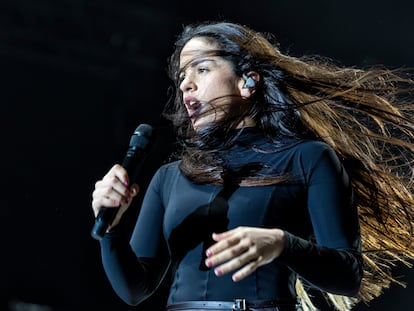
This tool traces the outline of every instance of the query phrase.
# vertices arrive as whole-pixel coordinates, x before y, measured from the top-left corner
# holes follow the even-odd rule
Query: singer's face
[[[231,63],[220,57],[207,53],[217,48],[217,46],[209,42],[204,38],[192,38],[184,47],[180,56],[180,88],[183,94],[183,101],[194,128],[196,131],[211,123],[221,119],[229,115],[232,98],[234,103],[240,103],[240,101],[234,101],[234,98],[240,98],[243,94],[243,90],[244,80],[235,74]]]

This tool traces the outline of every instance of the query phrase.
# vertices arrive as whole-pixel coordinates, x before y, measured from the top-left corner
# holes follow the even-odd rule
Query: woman
[[[139,190],[138,184],[130,185],[126,171],[117,164],[95,186],[92,204],[95,216],[102,207],[121,207],[112,225],[100,243],[105,271],[116,293],[128,304],[137,305],[153,293],[170,266],[173,274],[166,310],[315,310],[306,290],[319,290],[340,310],[348,310],[359,301],[369,301],[380,294],[394,279],[390,270],[395,260],[406,263],[414,257],[412,245],[413,207],[411,163],[414,131],[411,108],[403,94],[412,88],[413,82],[403,74],[383,69],[360,70],[335,66],[324,60],[289,57],[281,53],[271,38],[238,24],[219,22],[187,26],[178,38],[168,71],[176,86],[175,100],[165,109],[165,116],[173,122],[183,149],[178,160],[162,166],[155,174],[147,190],[132,237],[122,232],[122,216]]]

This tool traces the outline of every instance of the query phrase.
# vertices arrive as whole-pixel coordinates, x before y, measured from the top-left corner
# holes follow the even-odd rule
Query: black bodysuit
[[[357,294],[362,276],[362,270],[358,216],[348,175],[332,149],[320,141],[296,141],[279,150],[253,130],[246,130],[235,145],[223,154],[229,168],[235,172],[239,171],[248,163],[257,163],[261,173],[288,177],[286,181],[275,185],[240,187],[231,184],[227,187],[194,184],[179,171],[179,161],[164,165],[155,174],[146,192],[136,226],[130,241],[116,228],[102,239],[101,244],[104,268],[115,291],[126,303],[134,305],[146,298],[157,285],[170,259],[174,268],[173,280],[167,303],[199,300],[220,300],[231,301],[237,297],[251,300],[274,299],[294,299],[296,295],[294,284],[297,275],[316,288],[342,295],[352,296]],[[281,256],[272,262],[257,269],[253,274],[238,282],[232,282],[231,273],[219,277],[204,265],[205,251],[212,243],[211,233],[229,230],[240,226],[248,226],[266,228],[280,228],[286,232],[286,244]],[[277,152],[257,152],[258,149]]]

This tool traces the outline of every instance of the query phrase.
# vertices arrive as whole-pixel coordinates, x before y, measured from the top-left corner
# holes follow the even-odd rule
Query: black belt
[[[250,301],[243,299],[235,299],[233,302],[229,301],[193,301],[181,302],[167,305],[167,311],[189,310],[193,309],[208,310],[227,310],[231,311],[270,308],[275,308],[275,311],[293,311],[300,310],[296,301],[292,302],[283,302],[276,300],[268,300]]]

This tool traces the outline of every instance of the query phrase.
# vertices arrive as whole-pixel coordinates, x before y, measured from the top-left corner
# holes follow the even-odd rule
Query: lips
[[[199,113],[201,109],[202,104],[201,103],[197,98],[190,96],[184,98],[184,103],[186,107],[188,114],[190,118],[196,117]]]

